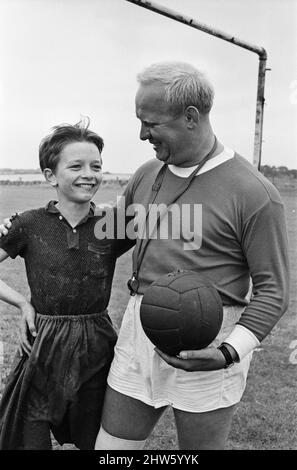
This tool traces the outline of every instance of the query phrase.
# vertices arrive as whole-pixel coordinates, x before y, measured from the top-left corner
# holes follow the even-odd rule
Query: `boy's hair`
[[[54,172],[59,161],[59,155],[66,145],[75,142],[89,142],[94,144],[98,148],[100,155],[104,145],[103,139],[97,134],[89,130],[90,119],[88,117],[84,117],[77,123],[73,125],[67,124],[61,124],[52,128],[53,132],[44,138],[42,140],[39,147],[39,159],[40,167],[42,171],[46,168],[50,168]]]
[[[187,106],[195,106],[201,114],[208,114],[212,107],[214,95],[214,89],[209,81],[203,73],[188,63],[180,62],[162,62],[153,64],[145,69],[137,75],[138,82],[142,85],[150,84],[154,82],[158,82],[164,85],[165,89],[165,101],[174,108],[176,113],[182,112]]]

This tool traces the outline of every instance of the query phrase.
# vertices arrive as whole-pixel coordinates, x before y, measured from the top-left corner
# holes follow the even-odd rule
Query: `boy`
[[[45,208],[27,211],[15,217],[8,235],[0,240],[0,261],[20,255],[25,261],[28,281],[31,291],[31,302],[0,280],[0,299],[19,308],[21,312],[21,346],[25,353],[9,377],[0,405],[0,449],[51,449],[50,430],[61,445],[66,442],[73,443],[80,449],[93,449],[99,427],[107,374],[113,355],[113,350],[117,337],[107,311],[116,258],[122,248],[116,240],[105,239],[99,241],[94,235],[94,227],[98,219],[95,215],[95,205],[91,201],[102,180],[102,159],[103,140],[80,121],[77,125],[57,125],[51,134],[41,141],[39,152],[40,166],[48,183],[56,189],[58,201],[50,201]]]

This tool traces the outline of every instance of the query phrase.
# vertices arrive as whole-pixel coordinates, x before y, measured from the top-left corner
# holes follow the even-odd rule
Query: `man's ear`
[[[196,125],[199,124],[200,118],[200,114],[197,108],[193,106],[188,106],[185,111],[185,117],[187,122],[187,126],[188,128],[192,128]]]
[[[50,168],[46,168],[43,170],[43,174],[47,182],[53,187],[57,187],[58,185],[55,174],[53,172]]]

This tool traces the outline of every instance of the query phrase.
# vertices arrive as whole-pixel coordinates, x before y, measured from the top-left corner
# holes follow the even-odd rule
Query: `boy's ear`
[[[47,182],[53,187],[57,187],[58,184],[55,176],[53,172],[50,168],[46,168],[43,170],[43,174]]]

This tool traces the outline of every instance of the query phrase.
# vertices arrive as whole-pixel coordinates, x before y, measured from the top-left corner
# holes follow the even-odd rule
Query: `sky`
[[[38,168],[38,147],[41,139],[50,132],[52,126],[66,122],[73,124],[84,114],[91,118],[91,128],[104,138],[103,171],[130,173],[147,160],[155,156],[152,146],[139,140],[140,125],[135,115],[136,74],[154,62],[177,60],[188,62],[205,72],[215,88],[215,100],[211,115],[211,122],[217,138],[227,146],[232,148],[252,162],[255,119],[258,61],[257,55],[212,36],[169,19],[123,0],[0,0],[0,168]],[[155,4],[162,5],[266,49],[268,55],[266,79],[262,156],[262,164],[297,168],[297,0],[157,0]]]

